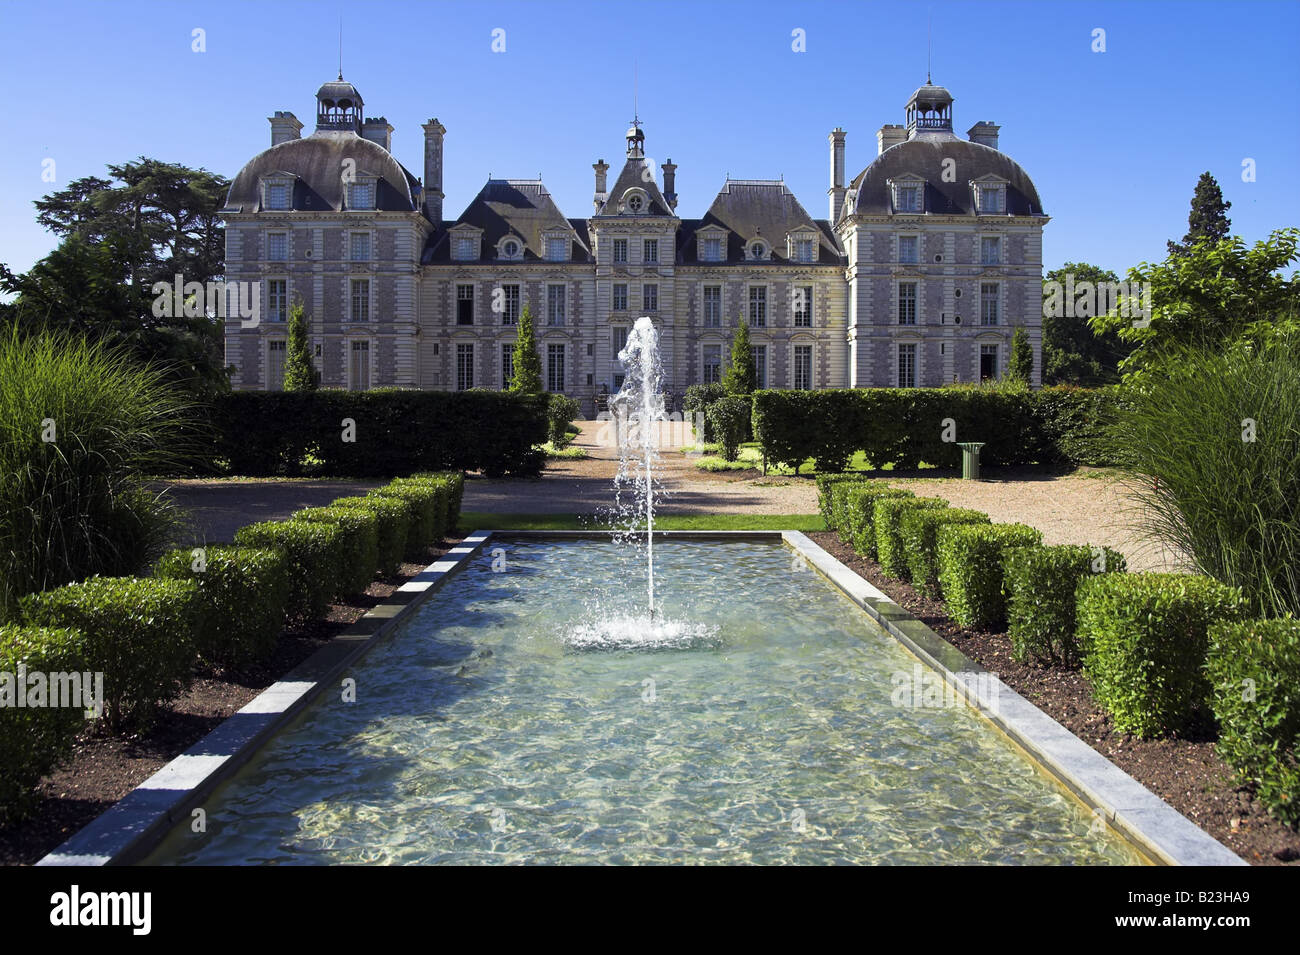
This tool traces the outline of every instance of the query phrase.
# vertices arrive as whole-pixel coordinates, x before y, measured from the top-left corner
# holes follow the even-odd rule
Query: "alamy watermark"
[[[1152,310],[1150,282],[1130,282],[1086,281],[1075,282],[1074,273],[1066,273],[1064,284],[1055,280],[1044,281],[1042,313],[1044,318],[1089,317],[1114,313],[1133,320],[1133,327],[1146,328],[1150,323]]]
[[[1001,683],[996,674],[987,671],[975,672],[959,671],[955,675],[965,689],[961,690],[936,671],[924,667],[917,662],[910,671],[895,671],[891,676],[892,691],[890,699],[893,706],[900,708],[953,708],[967,705],[968,698],[978,703],[982,709],[995,714],[999,712],[999,692]]]
[[[0,709],[82,708],[87,719],[99,718],[103,713],[104,672],[50,672],[27,669],[25,664],[19,663],[15,672],[0,671]]]
[[[195,281],[186,283],[178,272],[174,277],[174,283],[155,282],[150,291],[155,296],[151,313],[158,318],[197,317],[239,318],[241,328],[254,328],[260,323],[261,291],[260,282]]]

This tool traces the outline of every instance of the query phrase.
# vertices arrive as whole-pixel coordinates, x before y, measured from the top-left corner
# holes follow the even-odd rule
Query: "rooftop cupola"
[[[320,87],[316,95],[318,103],[317,131],[328,130],[348,130],[360,133],[364,118],[364,102],[359,92],[351,83],[344,81],[340,72],[337,81],[328,82]]]
[[[927,76],[927,84],[917,89],[911,96],[906,105],[906,123],[908,138],[914,138],[919,134],[930,132],[945,132],[951,135],[953,131],[952,112],[953,97],[945,88],[931,84]]]
[[[644,159],[644,143],[645,137],[639,119],[634,119],[626,134],[627,148],[627,159]]]

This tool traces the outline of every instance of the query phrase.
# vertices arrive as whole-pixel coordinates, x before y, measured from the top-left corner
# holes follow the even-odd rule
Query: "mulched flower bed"
[[[291,627],[283,634],[271,659],[262,665],[239,672],[207,673],[160,713],[148,733],[130,737],[111,736],[96,728],[89,728],[77,742],[70,761],[40,782],[37,808],[28,818],[0,829],[0,865],[22,865],[35,863],[216,727],[392,593],[405,581],[421,572],[427,564],[403,563],[399,576],[375,580],[365,594],[351,598],[351,603],[333,605],[326,618]],[[430,561],[448,551],[450,545],[430,550]]]
[[[1144,740],[1114,729],[1107,714],[1093,701],[1088,683],[1081,672],[1018,663],[1012,658],[1010,638],[1005,634],[964,629],[947,617],[944,602],[919,595],[908,583],[885,577],[877,563],[860,557],[832,531],[808,534],[817,544],[884,593],[975,662],[996,674],[1001,680],[1245,860],[1255,865],[1280,865],[1300,862],[1300,834],[1271,818],[1249,789],[1237,783],[1229,766],[1215,753],[1213,737]]]

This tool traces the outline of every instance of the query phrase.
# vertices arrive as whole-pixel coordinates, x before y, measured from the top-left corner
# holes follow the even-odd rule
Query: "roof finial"
[[[638,95],[638,65],[636,59],[634,59],[634,114],[633,127],[639,127],[639,116],[637,107]]]
[[[932,40],[932,10],[927,13],[927,85],[932,85],[931,74]]]
[[[343,34],[343,17],[340,11],[339,20],[339,62],[338,79],[341,83],[343,79],[342,68]]]

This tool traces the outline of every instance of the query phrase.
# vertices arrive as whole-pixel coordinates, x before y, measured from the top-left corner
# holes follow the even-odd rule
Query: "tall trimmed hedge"
[[[887,497],[876,499],[873,521],[876,533],[877,558],[885,575],[897,579],[907,579],[909,572],[906,546],[902,538],[900,523],[903,512],[915,508],[946,508],[950,505],[947,500],[939,498]]]
[[[482,390],[456,392],[380,389],[369,391],[262,392],[240,391],[215,397],[210,420],[219,437],[212,454],[213,467],[248,476],[296,475],[393,477],[418,471],[481,470],[489,476],[539,474],[544,462],[544,453],[534,448],[548,440],[547,396]],[[345,419],[354,423],[348,435]]]
[[[1081,658],[1077,637],[1076,591],[1080,581],[1091,575],[1124,572],[1127,564],[1121,554],[1108,548],[1097,548],[1081,545],[1012,547],[1005,555],[1004,580],[1008,628],[1014,658],[1020,662],[1033,661],[1071,667],[1077,665]]]
[[[1005,556],[1008,549],[1042,544],[1042,533],[1036,529],[1022,524],[947,524],[939,528],[937,536],[937,578],[950,616],[963,626],[990,629],[1002,624],[1006,613],[1004,596],[1005,574]]]
[[[925,596],[939,597],[938,572],[937,537],[940,527],[956,524],[988,524],[992,521],[987,514],[974,509],[950,508],[919,508],[902,510],[899,517],[899,530],[906,554],[908,574],[916,590]]]

